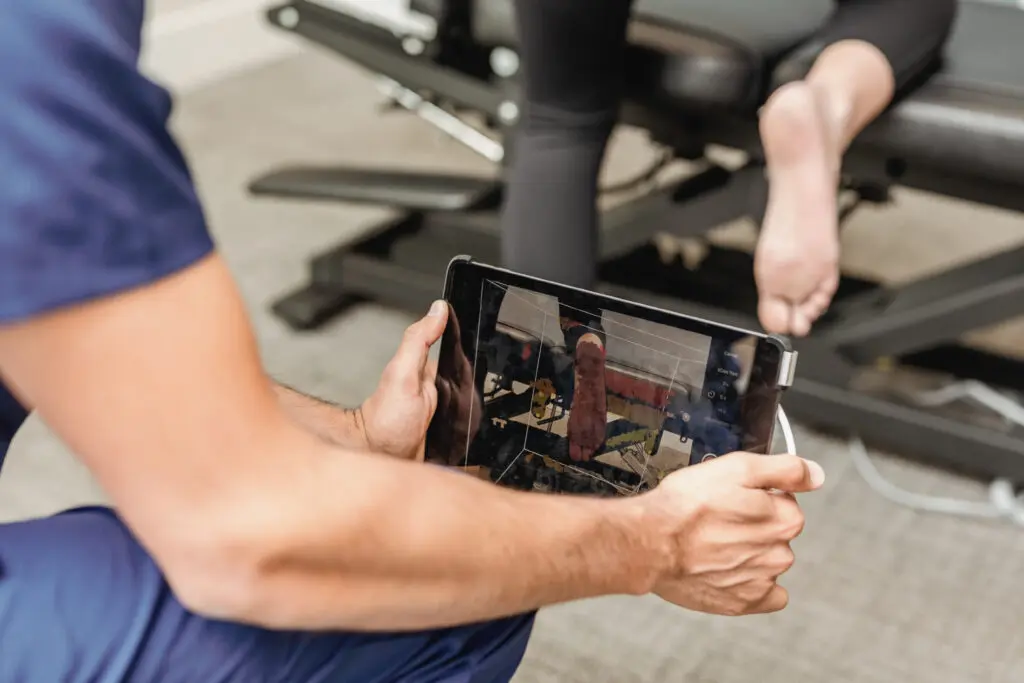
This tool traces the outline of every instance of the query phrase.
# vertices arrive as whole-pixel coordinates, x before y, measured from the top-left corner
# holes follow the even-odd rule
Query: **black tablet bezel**
[[[446,275],[443,297],[451,306],[460,326],[463,351],[469,359],[475,356],[476,330],[479,323],[481,294],[484,281],[489,280],[555,297],[570,295],[576,300],[585,299],[593,302],[593,309],[602,309],[647,320],[733,343],[748,338],[757,339],[748,388],[744,393],[741,414],[748,421],[741,425],[745,436],[743,448],[751,452],[768,454],[774,431],[777,411],[785,385],[782,380],[784,355],[791,350],[785,340],[759,332],[724,325],[591,291],[572,287],[524,275],[465,257],[457,257],[450,262]]]

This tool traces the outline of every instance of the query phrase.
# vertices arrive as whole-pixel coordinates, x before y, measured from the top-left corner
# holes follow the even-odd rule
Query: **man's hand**
[[[793,455],[764,456],[745,453],[734,453],[677,472],[664,479],[656,489],[637,498],[645,507],[645,516],[665,545],[667,561],[652,591],[669,601],[692,610],[724,615],[740,615],[778,611],[787,606],[788,594],[776,581],[795,561],[789,543],[803,531],[804,517],[792,494],[820,488],[825,476],[820,466]]]
[[[407,328],[398,351],[385,368],[377,388],[358,410],[359,419],[368,449],[404,459],[423,460],[425,435],[437,405],[437,391],[435,386],[436,366],[428,357],[431,346],[438,341],[444,331],[448,316],[448,305],[442,301],[436,301],[427,315]]]

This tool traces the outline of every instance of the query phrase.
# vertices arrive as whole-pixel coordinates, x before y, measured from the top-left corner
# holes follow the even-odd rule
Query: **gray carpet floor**
[[[806,681],[959,683],[972,682],[1014,683],[1024,680],[1024,592],[1017,587],[1024,570],[1024,529],[912,512],[880,499],[853,470],[845,443],[798,428],[801,452],[822,462],[830,477],[823,491],[803,499],[809,525],[796,546],[798,564],[784,580],[793,595],[790,609],[773,616],[730,619],[687,613],[655,599],[598,599],[543,611],[517,683],[691,682],[696,683],[794,683]],[[308,392],[354,405],[370,392],[411,316],[369,305],[359,307],[315,334],[295,335],[268,314],[267,306],[278,294],[302,281],[304,256],[339,240],[352,238],[388,214],[376,209],[260,201],[245,196],[245,182],[271,165],[289,161],[324,161],[489,172],[489,166],[405,115],[382,116],[372,82],[356,70],[318,53],[305,53],[189,94],[179,102],[175,125],[191,159],[218,240],[240,282],[262,344],[266,365],[275,376]],[[895,208],[864,210],[843,236],[847,265],[898,281],[956,260],[1024,240],[1024,224],[998,212],[901,192]],[[35,419],[19,435],[0,484],[0,520],[47,513],[73,504],[103,500],[99,489]],[[873,454],[884,475],[912,490],[981,499],[983,486],[881,454]],[[626,173],[646,157],[636,136],[626,131],[615,144],[609,174]],[[1021,349],[1021,327],[1015,324],[984,336],[988,343]],[[733,225],[722,237],[743,240],[748,228]]]

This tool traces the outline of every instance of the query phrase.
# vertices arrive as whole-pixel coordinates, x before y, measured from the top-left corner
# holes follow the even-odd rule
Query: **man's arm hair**
[[[0,373],[91,469],[141,543],[150,551],[180,599],[197,613],[274,628],[388,630],[445,626],[518,613],[552,603],[602,594],[647,592],[663,558],[632,500],[599,500],[514,492],[447,469],[334,447],[297,426],[284,412],[260,363],[257,345],[241,300],[222,260],[214,256],[154,284],[23,322],[0,327]]]
[[[276,380],[273,385],[273,389],[280,405],[286,414],[300,426],[328,443],[344,448],[359,450],[366,450],[369,446],[364,434],[360,408],[343,408],[332,402],[305,394]]]

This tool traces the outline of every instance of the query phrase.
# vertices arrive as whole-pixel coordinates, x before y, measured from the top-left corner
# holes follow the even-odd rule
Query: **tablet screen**
[[[780,349],[758,334],[717,326],[603,296],[525,278],[478,264],[457,262],[446,288],[451,313],[440,350],[438,374],[439,405],[427,439],[428,459],[467,469],[500,485],[543,491],[615,495],[635,493],[656,485],[668,472],[737,450],[767,452],[779,396],[776,379]]]

